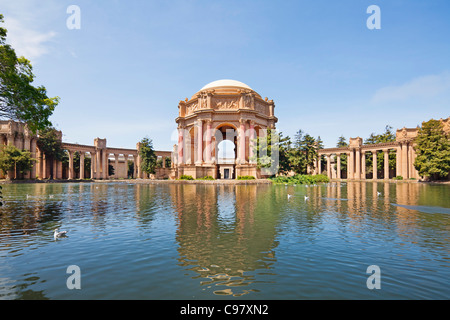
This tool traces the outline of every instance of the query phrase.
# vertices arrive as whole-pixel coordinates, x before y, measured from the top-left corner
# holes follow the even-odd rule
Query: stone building
[[[217,179],[235,179],[239,176],[249,175],[260,178],[261,172],[257,168],[254,158],[254,140],[265,133],[265,129],[274,129],[278,120],[274,114],[275,103],[267,98],[263,99],[259,94],[247,85],[241,82],[233,80],[219,80],[207,84],[191,97],[179,102],[179,114],[176,120],[178,127],[178,143],[173,150],[177,153],[175,168],[175,176],[189,175],[196,179],[206,176],[211,176]],[[220,153],[228,140],[232,147],[231,155],[221,157]]]
[[[400,175],[404,179],[419,179],[420,177],[414,166],[414,161],[416,157],[415,146],[415,138],[417,137],[419,128],[405,128],[396,130],[396,140],[392,142],[364,145],[361,137],[350,138],[348,147],[340,148],[329,148],[317,150],[319,155],[314,168],[309,169],[315,174],[321,174],[323,166],[321,162],[322,155],[326,160],[324,172],[327,176],[333,179],[341,179],[362,180],[371,179],[375,180],[380,179],[389,179]],[[371,153],[373,166],[370,176],[367,172],[365,164],[366,154]],[[380,151],[383,153],[383,169],[380,173],[377,169],[377,157]],[[396,165],[395,170],[390,170],[389,165],[389,153],[395,153]],[[448,119],[439,119],[443,123],[444,131],[450,135],[450,116]],[[347,154],[347,168],[346,172],[342,172],[341,167],[341,155]]]
[[[38,136],[32,134],[26,124],[9,120],[10,121],[0,121],[0,144],[5,145],[10,144],[22,150],[26,150],[31,152],[31,157],[37,160],[31,171],[26,173],[23,177],[18,177],[15,172],[8,172],[6,176],[0,173],[0,178],[5,178],[14,179],[18,178],[33,179],[47,179],[52,176],[55,179],[125,179],[129,177],[138,178],[145,178],[144,173],[140,169],[140,158],[138,153],[139,143],[136,145],[136,149],[116,148],[107,146],[107,139],[96,138],[93,145],[86,145],[62,142],[63,149],[67,151],[68,159],[67,164],[60,161],[47,159],[45,155],[39,148],[37,144]],[[171,168],[166,168],[165,161],[162,161],[162,168],[156,170],[156,178],[169,178]],[[171,158],[173,152],[167,151],[155,151],[156,155],[159,159]],[[74,158],[76,152],[79,156],[79,171],[74,170]],[[91,163],[90,170],[86,172],[84,163],[86,158],[90,158]],[[130,176],[128,165],[128,161],[132,161],[133,165],[133,169]],[[114,174],[110,175],[109,166],[112,166]],[[62,132],[58,131],[59,139],[62,139]]]

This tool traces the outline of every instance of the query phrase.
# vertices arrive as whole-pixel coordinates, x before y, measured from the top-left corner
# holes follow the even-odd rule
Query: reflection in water
[[[155,184],[106,183],[42,184],[8,184],[3,189],[5,204],[0,211],[0,298],[15,299],[106,299],[110,298],[169,299],[239,297],[276,299],[333,298],[450,298],[447,280],[449,275],[450,209],[449,186],[412,183],[335,182],[318,186]],[[365,270],[369,264],[379,264],[384,272],[382,296],[365,288]],[[66,266],[79,263],[85,275],[80,296],[65,287]],[[71,236],[64,241],[53,241],[53,230],[58,227],[69,230]]]
[[[253,186],[231,186],[175,185],[171,192],[177,214],[178,224],[176,238],[179,245],[178,251],[180,256],[179,264],[194,273],[193,278],[199,279],[202,286],[212,290],[215,294],[240,296],[247,293],[258,291],[251,287],[257,280],[252,271],[270,270],[275,260],[274,253],[277,243],[275,239],[276,233],[277,213],[270,201],[270,187],[258,190]]]

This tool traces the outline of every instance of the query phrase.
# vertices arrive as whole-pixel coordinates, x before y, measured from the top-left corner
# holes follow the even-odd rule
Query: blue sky
[[[334,147],[339,136],[367,138],[372,132],[381,133],[388,124],[396,128],[415,127],[425,120],[450,117],[450,0],[415,1],[385,0],[303,1],[133,1],[0,0],[0,11],[5,17],[5,26],[9,31],[8,40],[19,53],[32,61],[37,83],[45,85],[50,96],[59,96],[62,100],[50,120],[64,133],[63,141],[92,144],[95,137],[107,138],[109,146],[132,148],[145,136],[151,137],[157,150],[170,150],[176,141],[174,133],[178,101],[190,97],[207,83],[220,79],[234,79],[246,83],[261,95],[275,101],[279,130],[292,137],[299,128],[316,137],[320,135],[327,147]],[[370,30],[366,27],[367,9],[373,3],[381,8],[381,30]],[[66,25],[68,5],[78,5],[81,11],[81,29],[69,30]]]

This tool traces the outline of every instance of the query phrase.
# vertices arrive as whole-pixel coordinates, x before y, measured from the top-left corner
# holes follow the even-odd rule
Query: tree
[[[12,145],[7,145],[2,148],[0,152],[0,169],[5,176],[9,171],[13,171],[15,176],[21,175],[31,170],[33,166],[33,163],[36,159],[31,158],[31,154],[29,151],[21,150]]]
[[[65,153],[64,148],[63,150],[60,134],[56,129],[51,127],[48,127],[38,132],[40,133],[37,141],[37,145],[41,151],[45,154],[47,161],[50,161],[50,179],[53,179],[53,160],[63,161]]]
[[[259,137],[253,140],[253,156],[249,159],[256,163],[258,169],[268,169],[273,175],[276,172],[287,172],[290,170],[290,166],[288,156],[291,142],[289,136],[283,138],[283,134],[271,129],[267,129],[266,134]]]
[[[36,87],[32,85],[35,77],[32,71],[32,67],[30,61],[23,57],[17,57],[14,49],[6,43],[7,29],[0,27],[0,118],[15,120],[27,123],[30,130],[34,133],[51,125],[49,118],[52,114],[59,101],[58,97],[48,98],[45,86],[40,86]],[[0,13],[0,23],[3,23],[3,15]]]
[[[444,132],[442,121],[432,119],[427,122],[423,122],[421,127],[418,132],[415,149],[417,156],[414,163],[414,166],[421,176],[431,178],[432,180],[444,178],[448,176],[450,171],[450,144],[449,135]]]
[[[380,134],[371,133],[371,135],[364,142],[365,145],[392,142],[396,140],[396,137],[394,132],[392,126],[386,125],[384,133]],[[382,151],[377,151],[377,171],[383,172],[384,164],[384,157]],[[366,152],[366,172],[369,173],[373,172],[373,156]],[[396,165],[396,153],[389,153],[389,169],[395,169]]]
[[[344,153],[340,155],[341,161],[340,159],[340,164],[341,172],[342,170],[346,172],[347,170],[347,166],[348,158],[346,153]],[[336,147],[341,148],[349,147],[345,137],[342,134],[338,139],[338,141],[336,145]],[[335,165],[336,167],[338,166],[336,165]],[[337,168],[336,169],[337,171]]]
[[[305,174],[308,172],[308,168],[313,169],[318,155],[318,145],[323,144],[320,139],[320,136],[317,140],[313,137],[307,133],[305,134],[301,129],[295,134],[294,146],[290,153],[290,163],[293,171],[299,174]]]
[[[141,167],[142,171],[148,174],[154,174],[156,171],[157,157],[153,148],[153,145],[152,140],[147,137],[145,137],[140,141],[139,148],[139,154],[141,158]]]

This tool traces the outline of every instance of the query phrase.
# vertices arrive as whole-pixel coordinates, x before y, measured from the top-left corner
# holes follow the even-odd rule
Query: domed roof
[[[224,79],[215,81],[209,83],[199,90],[201,91],[207,89],[215,88],[220,87],[235,87],[244,88],[252,90],[248,85],[242,82],[234,80],[228,79]]]

